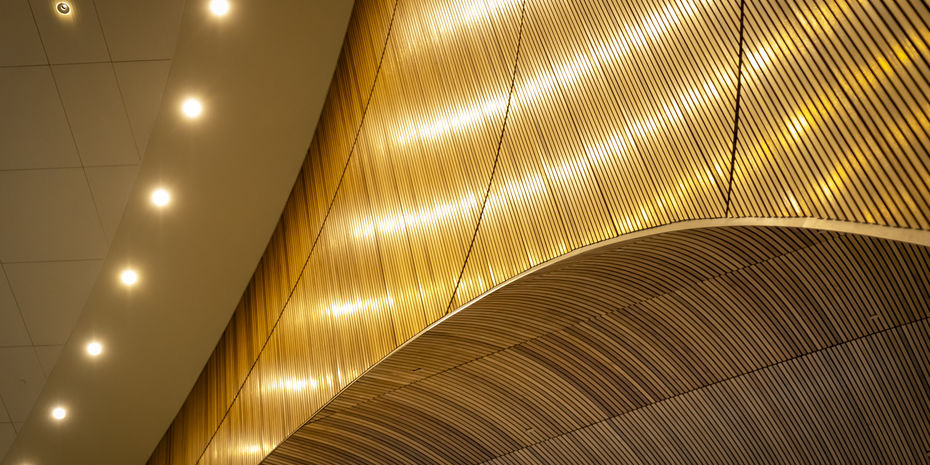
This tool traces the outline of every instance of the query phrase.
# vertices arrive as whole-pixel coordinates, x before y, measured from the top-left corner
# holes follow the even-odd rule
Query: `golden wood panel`
[[[926,229],[930,226],[930,165],[928,131],[928,38],[926,3],[918,2],[780,2],[776,0],[756,0],[747,2],[746,81],[735,175],[734,214],[741,216],[807,216]]]
[[[257,463],[353,380],[413,335],[487,290],[532,267],[583,246],[644,229],[692,219],[731,217],[810,217],[930,230],[930,191],[928,50],[930,10],[921,1],[621,0],[357,0],[326,102],[302,168],[267,248],[227,328],[188,397],[149,461],[154,464]],[[677,270],[662,275],[669,284],[684,280]],[[500,312],[523,312],[509,305]]]
[[[601,247],[543,269],[499,289],[427,330],[362,376],[265,459],[264,463],[669,463],[787,463],[804,456],[802,463],[920,463],[930,428],[930,389],[923,380],[930,355],[930,284],[924,279],[930,268],[929,248],[871,238],[791,229],[738,227],[672,232]],[[587,454],[609,454],[606,461]]]

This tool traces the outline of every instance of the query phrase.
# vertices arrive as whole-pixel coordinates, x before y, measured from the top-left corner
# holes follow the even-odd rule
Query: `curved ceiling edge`
[[[856,343],[871,344],[874,337],[898,337],[901,331],[928,332],[926,322],[930,308],[930,287],[920,279],[930,266],[930,249],[915,244],[926,237],[908,243],[881,238],[896,232],[871,230],[872,236],[803,229],[812,222],[771,220],[782,226],[760,225],[755,221],[716,220],[685,222],[599,243],[540,265],[494,288],[416,335],[352,382],[279,446],[263,463],[323,463],[342,460],[364,463],[419,460],[477,463],[473,457],[492,460],[612,419],[601,410],[620,416],[714,386],[730,390],[726,383],[782,366],[835,347]],[[669,379],[693,377],[680,384],[655,381],[665,374],[642,369],[638,379],[603,360],[617,355],[605,349],[604,329],[611,316],[632,308],[642,312],[699,314],[720,319],[729,311],[755,323],[731,326],[727,337],[718,337],[701,350],[692,337],[676,336],[686,343],[681,347],[645,341],[633,328],[628,335],[660,355],[610,359],[647,364],[665,360]],[[648,296],[634,289],[632,301],[603,312],[592,308],[610,301],[566,290],[565,281],[582,288],[589,279],[598,284],[596,295],[609,289],[621,295],[625,279],[634,277],[662,290]],[[618,266],[625,249],[639,249],[626,257],[645,267],[644,256],[655,253],[661,269],[653,277]],[[827,276],[826,268],[837,274],[831,278],[863,287],[844,296],[826,288],[803,287]],[[905,421],[910,429],[902,440],[917,458],[923,451],[918,439],[926,422],[911,418]],[[545,400],[520,388],[564,395],[569,406],[556,406],[535,418],[529,412],[544,408]],[[506,402],[514,402],[519,421],[538,423],[525,431],[506,430],[514,420],[493,413],[508,408]],[[556,387],[533,376],[558,377],[559,370],[572,370],[573,363],[579,368],[581,387],[566,375]],[[558,290],[573,294],[569,297],[546,296],[521,300],[520,292],[535,293],[559,282]],[[766,316],[773,295],[781,296],[782,312],[796,314],[794,318]],[[783,286],[777,283],[806,264],[814,270]],[[571,322],[559,305],[572,305],[589,306]],[[580,419],[559,410],[590,409],[587,426],[578,427]],[[854,301],[868,314],[851,316],[835,312]],[[706,363],[707,376],[688,372],[687,361]],[[695,355],[672,363],[674,350],[695,350]],[[670,273],[689,282],[666,286],[661,283]],[[812,298],[810,291],[839,299],[830,305]],[[532,364],[535,368],[517,375],[519,363],[508,365],[506,360]],[[677,261],[684,244],[701,250]],[[751,264],[745,258],[760,251],[759,240],[774,252],[755,255]],[[502,344],[491,332],[505,332],[514,344]],[[759,325],[776,330],[767,341],[751,341],[767,333]],[[906,461],[910,456],[896,449],[891,462]],[[617,388],[625,380],[640,389],[639,393]],[[549,426],[552,437],[542,437],[546,421],[561,416]],[[725,280],[732,297],[713,288]],[[901,355],[881,352],[886,365]],[[478,418],[474,424],[455,430],[468,417]],[[425,430],[431,426],[441,431],[442,441]],[[821,224],[834,230],[851,228],[846,224]],[[663,324],[642,324],[637,330],[661,328]],[[486,398],[490,393],[508,401],[498,404]],[[863,278],[862,266],[875,269],[870,278]],[[674,333],[667,324],[656,340]],[[756,286],[740,296],[739,285]],[[513,311],[513,317],[500,317],[506,307]],[[710,300],[725,310],[708,310]],[[807,289],[792,296],[792,285]],[[911,378],[911,394],[921,390]],[[522,388],[504,386],[507,382],[522,383]],[[600,440],[610,439],[610,434],[600,430]],[[546,367],[547,356],[560,361]],[[789,329],[797,324],[810,326],[804,330]],[[898,257],[898,261],[884,261],[883,255]],[[507,442],[520,443],[520,447],[508,449]],[[863,299],[871,292],[888,293]],[[535,330],[513,328],[527,324]],[[520,395],[531,399],[523,406]],[[412,407],[424,401],[422,411]],[[528,336],[541,325],[547,328]],[[560,323],[547,325],[548,317]],[[719,352],[723,345],[733,353]],[[477,385],[492,386],[483,392]],[[602,383],[610,378],[619,384]],[[544,302],[556,298],[555,306]],[[534,302],[544,310],[530,308]],[[455,418],[442,418],[451,411]],[[623,405],[603,406],[615,401]],[[611,280],[620,285],[610,289]],[[808,341],[799,335],[807,331]],[[725,339],[745,339],[737,343]],[[580,374],[587,369],[597,373]]]
[[[689,220],[637,231],[586,246],[541,263],[487,290],[464,305],[457,308],[425,328],[396,348],[380,361],[386,360],[423,335],[449,318],[479,302],[484,298],[524,278],[570,258],[602,248],[645,237],[678,231],[726,227],[751,226],[797,228],[853,234],[908,243],[930,247],[930,231],[832,220],[825,220],[813,218],[718,218],[716,219]],[[379,365],[375,363],[357,378],[345,386],[340,392],[344,392],[367,373]],[[320,411],[324,410],[329,403],[336,399],[337,395],[324,404]]]
[[[565,260],[591,251],[632,240],[676,231],[743,226],[795,228],[853,234],[908,243],[930,247],[930,230],[921,230],[872,224],[856,223],[845,221],[811,218],[789,218],[785,217],[771,218],[758,217],[760,218],[719,218],[682,221],[636,231],[585,246],[538,264],[533,267],[510,278],[491,288],[424,329],[424,332],[454,314],[479,301],[484,297],[524,277]],[[416,334],[408,342],[416,338]]]

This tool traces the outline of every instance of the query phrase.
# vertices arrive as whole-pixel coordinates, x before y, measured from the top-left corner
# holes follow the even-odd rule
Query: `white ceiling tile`
[[[114,63],[116,72],[137,145],[140,156],[144,156],[145,149],[153,126],[159,111],[171,64],[169,60],[155,61]]]
[[[2,14],[0,14],[0,44],[15,44],[15,46],[6,46],[0,47],[0,66],[31,65],[46,63],[46,59],[35,23],[27,0],[2,0]]]
[[[0,259],[6,263],[43,260],[98,259],[104,257],[106,250],[106,241],[83,170],[79,169],[68,169],[16,171],[0,171],[0,230]]]
[[[60,345],[65,343],[81,314],[84,306],[99,272],[102,260],[74,261],[10,264],[4,265],[13,293],[17,301],[34,344],[39,345]]]
[[[86,169],[88,177],[94,197],[107,237],[108,243],[112,238],[119,225],[138,171],[138,166],[126,166],[124,167],[98,167]]]
[[[25,422],[45,382],[45,376],[35,352],[31,346],[22,348],[0,348],[0,373],[4,373],[0,380],[0,395],[11,417],[14,422]]]
[[[70,0],[72,8],[72,13],[64,17],[55,11],[56,0],[30,0],[31,7],[50,62],[54,64],[67,63],[80,63],[109,61],[109,57],[101,29],[97,20],[97,15],[93,0]]]
[[[96,5],[113,61],[164,59],[172,58],[176,46],[185,0],[96,0]]]
[[[78,167],[80,163],[50,69],[46,66],[0,69],[0,154],[0,170],[63,167]]]
[[[2,266],[0,266],[0,347],[9,346],[19,346],[32,345],[25,327],[23,320],[10,288]]]
[[[137,163],[139,158],[113,68],[109,63],[101,64],[60,65],[52,67],[66,113],[84,166],[116,165]]]
[[[50,375],[61,354],[63,345],[54,345],[52,346],[36,346],[35,349],[41,365],[46,375],[46,376]]]
[[[13,425],[9,423],[0,423],[0,458],[4,457],[17,436],[17,434],[13,427]]]

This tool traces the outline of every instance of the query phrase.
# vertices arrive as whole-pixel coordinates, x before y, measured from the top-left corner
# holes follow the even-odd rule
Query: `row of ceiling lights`
[[[181,111],[188,118],[193,119],[199,117],[203,111],[203,104],[197,98],[188,98],[181,104]],[[151,192],[150,201],[157,208],[167,207],[171,202],[171,194],[166,188],[158,187]],[[134,268],[126,268],[119,273],[119,280],[124,286],[131,287],[139,281],[139,274]],[[230,5],[228,0],[210,0],[209,9],[214,16],[224,16],[230,11]],[[99,357],[103,352],[103,344],[97,340],[92,340],[84,347],[89,357]],[[54,405],[51,410],[51,417],[58,422],[67,418],[68,412],[64,405]],[[54,9],[56,13],[62,16],[70,16],[73,12],[73,6],[68,2],[58,2]]]

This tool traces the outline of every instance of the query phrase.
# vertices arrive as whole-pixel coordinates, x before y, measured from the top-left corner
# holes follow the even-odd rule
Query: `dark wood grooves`
[[[433,327],[366,373],[271,454],[263,463],[921,463],[930,432],[930,386],[926,383],[930,356],[930,250],[924,247],[859,236],[792,229],[739,227],[674,232],[625,242],[579,255],[508,285]]]

